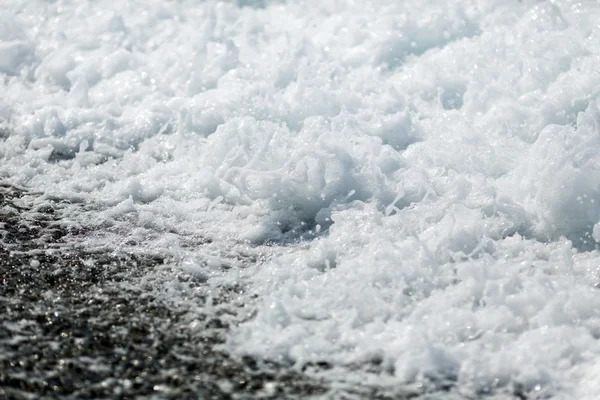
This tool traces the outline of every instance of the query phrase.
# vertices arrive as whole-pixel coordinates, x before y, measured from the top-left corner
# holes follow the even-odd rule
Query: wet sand
[[[23,218],[23,207],[17,204],[25,192],[5,185],[0,190],[0,215],[2,242],[0,246],[0,308],[3,316],[0,325],[0,398],[201,398],[206,399],[303,397],[325,393],[320,385],[293,371],[275,367],[259,371],[254,360],[234,361],[222,352],[213,348],[222,342],[229,325],[218,318],[196,315],[193,330],[185,310],[174,307],[137,284],[141,277],[164,263],[160,256],[88,253],[65,245],[65,236],[78,234],[62,227],[53,209],[27,210],[28,219]],[[235,293],[236,288],[220,288],[215,301],[228,302]],[[189,285],[203,285],[180,273],[176,278]],[[200,306],[207,299],[199,295],[197,301]]]

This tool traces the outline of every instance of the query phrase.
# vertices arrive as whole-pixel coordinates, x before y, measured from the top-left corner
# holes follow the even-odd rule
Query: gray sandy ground
[[[236,360],[214,347],[223,342],[231,320],[223,315],[196,312],[190,321],[189,311],[160,297],[154,286],[164,284],[160,280],[176,279],[179,284],[197,289],[208,284],[179,271],[167,270],[164,256],[91,252],[67,245],[68,236],[84,234],[61,225],[56,208],[46,206],[36,209],[19,201],[28,192],[6,185],[0,185],[0,399],[58,398],[62,399],[103,398],[251,399],[316,398],[356,399],[361,398],[383,399],[432,398],[438,399],[479,398],[459,396],[451,382],[436,393],[400,390],[392,394],[366,387],[350,387],[334,390],[326,384],[287,367],[250,359]],[[236,314],[239,286],[210,288],[211,306],[226,304],[223,313]],[[194,302],[202,309],[208,298],[201,290],[194,290]],[[501,398],[528,398],[516,387],[514,392]],[[154,280],[140,285],[146,275],[152,275]],[[307,368],[329,368],[324,364]]]
[[[0,188],[0,361],[0,398],[196,398],[210,399],[302,397],[324,393],[321,386],[293,372],[274,368],[258,371],[254,361],[237,362],[212,347],[221,342],[229,325],[217,317],[195,316],[197,323],[192,332],[184,310],[176,309],[134,283],[145,274],[164,263],[158,256],[137,256],[125,254],[92,254],[65,246],[64,237],[73,234],[59,224],[52,208],[28,210],[27,219],[17,201],[23,191],[4,186]],[[219,288],[217,301],[228,302],[239,287]],[[177,278],[186,284],[195,285],[194,278],[179,274]],[[197,303],[201,306],[207,298],[198,294]]]

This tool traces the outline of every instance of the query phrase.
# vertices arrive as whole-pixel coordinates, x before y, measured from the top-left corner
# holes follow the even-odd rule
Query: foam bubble
[[[597,153],[600,115],[597,102],[600,93],[598,7],[594,2],[416,1],[325,2],[310,3],[256,1],[167,3],[160,1],[85,4],[12,1],[0,15],[0,178],[44,194],[36,202],[64,201],[63,222],[96,230],[77,244],[98,248],[118,248],[175,253],[178,267],[207,284],[242,282],[257,315],[232,330],[226,346],[233,356],[252,355],[302,367],[322,361],[332,368],[319,372],[325,379],[437,390],[454,386],[473,397],[487,393],[594,398],[597,386],[589,373],[596,365],[599,326],[596,303],[600,188]],[[168,295],[184,296],[174,288]]]

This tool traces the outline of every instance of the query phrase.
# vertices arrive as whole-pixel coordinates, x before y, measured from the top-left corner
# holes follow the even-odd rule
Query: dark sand
[[[145,291],[138,283],[140,278],[164,262],[160,256],[91,253],[65,245],[65,236],[81,234],[64,229],[52,207],[36,210],[22,208],[18,201],[25,193],[9,186],[1,186],[0,191],[0,360],[0,398],[185,398],[217,399],[238,398],[300,398],[325,392],[321,386],[302,375],[281,367],[258,371],[256,361],[248,359],[237,362],[213,347],[222,342],[229,325],[218,318],[196,315],[197,323],[193,332],[185,311],[157,298],[152,290]],[[228,302],[239,288],[220,288],[216,297],[219,302]],[[189,285],[204,285],[180,274],[177,278]],[[196,300],[200,306],[205,299],[199,295]]]

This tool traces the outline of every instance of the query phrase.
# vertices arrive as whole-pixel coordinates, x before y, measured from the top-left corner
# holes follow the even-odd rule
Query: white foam
[[[334,368],[320,372],[330,380],[438,388],[451,383],[464,393],[520,391],[577,398],[593,398],[597,392],[592,373],[597,367],[599,324],[596,295],[600,208],[599,141],[600,47],[599,8],[595,2],[416,1],[320,2],[169,2],[155,1],[119,3],[99,1],[93,3],[12,1],[0,13],[0,177],[45,194],[37,202],[65,199],[64,222],[99,230],[82,240],[86,246],[166,251],[180,254],[179,268],[208,281],[244,281],[250,295],[258,293],[257,316],[232,331],[226,348],[235,355],[249,354],[301,365],[324,360]],[[246,254],[266,262],[223,272],[224,258],[241,259]],[[369,363],[379,364],[381,372],[367,372]]]

